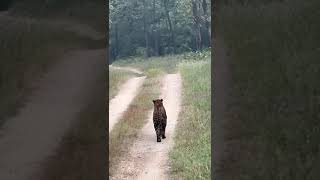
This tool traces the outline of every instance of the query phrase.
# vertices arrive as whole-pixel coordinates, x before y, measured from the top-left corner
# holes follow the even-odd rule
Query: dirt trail
[[[109,103],[109,132],[110,132],[117,121],[125,111],[128,107],[136,95],[143,82],[145,78],[146,77],[136,77],[130,79],[124,83],[121,87],[119,92]]]
[[[105,49],[100,50],[81,50],[68,53],[63,57],[62,61],[56,64],[37,84],[38,89],[33,94],[25,105],[14,118],[8,119],[1,132],[0,141],[0,179],[7,180],[18,180],[31,179],[32,174],[38,173],[42,163],[47,157],[53,153],[61,138],[76,119],[77,115],[85,106],[91,97],[93,91],[92,87],[98,78],[105,73],[104,67],[105,65]]]
[[[131,78],[128,80],[122,85],[121,84],[120,90],[116,96],[112,99],[110,100],[109,105],[109,131],[110,133],[112,129],[121,116],[126,110],[134,98],[137,94],[139,89],[143,83],[143,82],[146,77],[144,76],[142,77],[137,77]],[[110,65],[109,64],[109,68],[123,70],[131,71],[135,73],[142,74],[142,72],[136,69],[129,67],[117,67]]]
[[[164,84],[160,98],[164,98],[164,106],[166,109],[168,120],[167,122],[166,133],[167,138],[162,140],[162,142],[156,142],[156,137],[153,125],[152,114],[152,110],[149,114],[148,121],[146,125],[142,128],[141,132],[138,136],[137,141],[133,145],[130,151],[126,157],[123,157],[121,162],[116,173],[109,179],[114,180],[132,179],[147,180],[154,179],[159,180],[164,179],[168,179],[168,172],[169,168],[168,159],[168,153],[170,149],[173,145],[173,139],[174,131],[180,109],[181,79],[180,74],[168,74],[164,79]]]

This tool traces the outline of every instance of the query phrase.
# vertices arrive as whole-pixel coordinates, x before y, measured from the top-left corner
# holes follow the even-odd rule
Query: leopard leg
[[[162,134],[161,132],[162,136],[162,139],[165,139],[166,138],[165,133],[166,123],[162,123]]]
[[[157,142],[161,142],[161,137],[160,139],[161,134],[161,130],[159,126],[156,130]]]
[[[154,122],[154,126],[156,134],[157,140],[157,142],[161,142],[161,137],[160,139],[161,133],[161,126],[159,122],[155,121]]]

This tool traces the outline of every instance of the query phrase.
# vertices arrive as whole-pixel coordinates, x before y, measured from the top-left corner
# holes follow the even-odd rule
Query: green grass
[[[115,69],[109,68],[109,100],[111,100],[118,92],[121,85],[126,81],[131,78],[134,77],[138,76],[137,74],[129,71]]]
[[[168,73],[172,73],[176,72],[178,62],[182,61],[182,60],[181,56],[174,55],[174,56],[154,57],[146,59],[139,57],[134,57],[125,59],[121,59],[114,62],[113,64],[119,66],[131,66],[137,68],[138,68],[143,71],[147,71],[149,69],[157,67],[157,68],[161,69],[165,72]]]
[[[123,59],[116,60],[113,64],[117,66],[130,66],[141,69],[142,71],[146,71],[148,69],[154,68],[156,67],[162,70],[166,73],[176,73],[178,69],[178,65],[180,62],[187,61],[200,61],[206,58],[210,57],[210,49],[207,49],[201,52],[193,52],[185,53],[177,55],[171,55],[160,57],[152,57],[148,58],[136,57],[131,57]]]
[[[315,0],[305,1],[298,1],[292,0],[280,2],[250,3],[246,5],[240,5],[236,3],[232,5],[220,5],[216,14],[216,33],[225,40],[227,51],[230,56],[230,60],[232,76],[230,100],[227,104],[230,117],[226,131],[227,142],[235,142],[226,149],[234,149],[237,156],[235,160],[231,153],[225,152],[226,158],[225,167],[233,168],[237,170],[234,175],[242,179],[278,179],[285,180],[320,179],[319,164],[320,153],[319,144],[320,133],[319,108],[320,85],[319,81],[320,73],[320,53],[319,49],[320,39],[320,25],[317,21],[320,17],[320,2]],[[232,174],[229,170],[225,174]]]
[[[145,73],[147,77],[155,77],[164,75],[164,73],[161,69],[155,68],[150,68],[152,69],[148,69]]]
[[[125,156],[138,134],[140,130],[146,122],[149,113],[153,108],[152,100],[160,95],[161,81],[161,76],[155,76],[149,77],[147,76],[138,95],[137,95],[124,113],[122,118],[116,123],[112,130],[109,134],[109,172],[110,174],[114,173],[118,163],[121,157]]]
[[[178,122],[176,129],[176,134],[174,138],[175,145],[170,154],[171,173],[172,179],[211,179],[211,99],[211,71],[210,69],[211,65],[209,58],[204,61],[190,61],[179,64],[179,70],[181,74],[183,83],[182,104],[181,111],[179,115]]]

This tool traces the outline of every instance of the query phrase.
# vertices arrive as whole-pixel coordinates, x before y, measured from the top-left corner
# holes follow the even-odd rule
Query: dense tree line
[[[112,60],[123,57],[132,56],[158,56],[166,54],[174,54],[192,50],[196,51],[210,46],[211,32],[210,26],[211,18],[211,10],[210,12],[211,1],[205,0],[162,0],[158,1],[154,0],[109,0],[109,7],[110,11],[109,18],[109,55]]]

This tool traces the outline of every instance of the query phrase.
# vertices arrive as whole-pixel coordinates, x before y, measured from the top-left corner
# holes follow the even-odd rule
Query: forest
[[[132,56],[142,56],[147,57],[156,56],[160,56],[168,54],[177,54],[190,51],[198,51],[210,47],[211,31],[211,1],[205,0],[162,0],[158,1],[154,0],[110,0],[109,5],[109,54],[110,62],[120,58]]]

